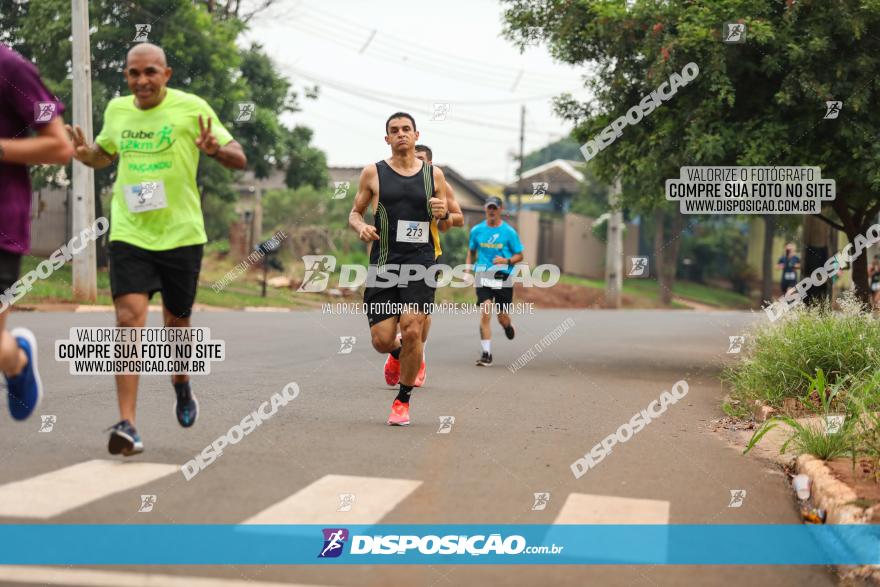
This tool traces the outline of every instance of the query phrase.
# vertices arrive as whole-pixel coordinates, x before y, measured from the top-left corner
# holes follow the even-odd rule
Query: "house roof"
[[[553,194],[565,192],[571,194],[579,191],[579,184],[585,180],[583,173],[577,169],[579,162],[561,159],[557,159],[534,168],[524,171],[522,177],[525,184],[526,191],[531,192],[531,183],[542,182],[548,183],[547,192]],[[505,193],[509,194],[518,192],[518,181],[514,181],[505,186]]]

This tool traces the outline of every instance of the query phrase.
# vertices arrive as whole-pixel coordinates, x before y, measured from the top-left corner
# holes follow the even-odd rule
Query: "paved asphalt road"
[[[437,316],[428,347],[428,385],[413,394],[410,428],[389,428],[384,425],[394,393],[383,384],[383,359],[370,347],[366,320],[361,316],[323,315],[319,312],[279,313],[217,312],[196,314],[195,325],[212,327],[212,336],[226,341],[228,359],[194,381],[202,411],[196,427],[181,430],[172,416],[173,392],[165,376],[143,378],[137,421],[147,452],[131,460],[180,466],[292,380],[302,388],[299,397],[188,483],[177,470],[73,508],[62,506],[78,486],[26,485],[28,496],[38,495],[34,510],[60,504],[61,513],[23,520],[16,504],[0,504],[0,523],[239,523],[281,502],[265,516],[281,520],[311,495],[310,515],[338,516],[338,486],[351,487],[356,499],[351,514],[391,523],[553,523],[570,500],[566,516],[588,515],[591,508],[606,516],[639,522],[641,515],[668,515],[669,523],[798,523],[799,519],[783,476],[769,464],[743,456],[703,427],[710,418],[721,416],[719,370],[727,360],[728,339],[760,316],[756,314],[673,311],[593,311],[545,310],[516,318],[517,340],[506,341],[495,323],[494,367],[474,367],[479,348],[476,316]],[[103,572],[121,571],[128,579],[77,578],[65,568],[52,585],[146,585],[141,576],[150,573],[244,580],[348,586],[383,585],[797,585],[801,587],[835,584],[827,567],[459,566],[426,567],[103,567]],[[0,497],[14,483],[96,459],[120,460],[107,454],[104,429],[118,420],[112,377],[68,375],[67,365],[53,361],[53,343],[74,326],[111,326],[111,313],[16,313],[10,318],[10,326],[26,325],[36,332],[47,396],[38,413],[58,416],[51,433],[39,433],[40,418],[15,424],[4,411],[0,419]],[[569,464],[682,378],[688,380],[690,394],[580,479],[574,479]],[[569,317],[575,325],[514,375],[505,367]],[[16,570],[7,584],[41,584],[50,580],[51,568]],[[390,496],[388,512],[368,512],[372,495]],[[142,493],[158,496],[153,512],[138,513]],[[374,486],[360,477],[421,481],[403,489],[380,479]],[[339,355],[340,336],[358,337],[352,353]],[[728,507],[732,488],[748,491],[741,507]],[[535,492],[551,493],[544,511],[532,511]],[[438,434],[441,415],[456,417],[449,434]],[[89,491],[101,492],[108,484],[91,471]],[[608,497],[653,501],[623,501],[609,507]],[[155,311],[149,325],[159,325]]]

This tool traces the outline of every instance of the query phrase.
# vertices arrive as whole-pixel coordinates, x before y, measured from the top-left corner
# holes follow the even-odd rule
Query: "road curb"
[[[811,497],[815,506],[826,511],[826,524],[869,524],[874,514],[875,508],[880,508],[880,505],[869,508],[863,508],[852,503],[857,500],[857,493],[848,485],[837,479],[823,461],[810,454],[803,454],[797,457],[795,467],[797,473],[807,475],[811,482]],[[837,564],[836,569],[841,579],[841,584],[850,586],[861,585],[880,585],[880,566],[872,565],[854,566]],[[880,541],[877,541],[877,550],[880,551]]]

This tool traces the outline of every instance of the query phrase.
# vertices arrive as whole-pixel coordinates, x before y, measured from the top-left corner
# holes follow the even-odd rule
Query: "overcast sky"
[[[406,2],[390,0],[282,0],[254,21],[245,41],[259,41],[297,89],[303,109],[284,122],[305,125],[314,130],[314,143],[326,153],[330,166],[361,166],[389,156],[390,149],[383,141],[386,116],[397,110],[409,111],[415,117],[421,140],[434,150],[436,164],[452,166],[467,177],[510,181],[517,169],[510,155],[518,150],[520,107],[526,105],[525,152],[531,151],[567,134],[571,127],[553,115],[550,98],[568,90],[583,99],[582,69],[554,63],[544,47],[530,47],[523,55],[502,37],[502,4],[491,0],[450,0],[440,3]],[[303,90],[317,83],[321,87],[318,100],[303,100]],[[444,121],[441,106],[435,115],[435,104],[449,104]]]

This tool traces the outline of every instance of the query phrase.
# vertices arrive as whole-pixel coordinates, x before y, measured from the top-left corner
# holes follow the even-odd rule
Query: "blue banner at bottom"
[[[0,564],[33,565],[178,565],[426,564],[627,565],[777,565],[880,564],[880,528],[868,525],[463,525],[358,525],[340,526],[300,525],[0,525]]]

